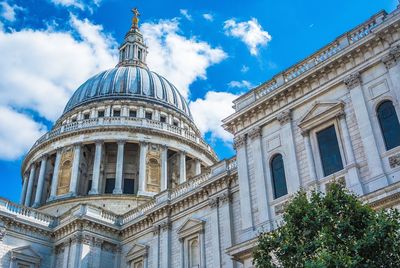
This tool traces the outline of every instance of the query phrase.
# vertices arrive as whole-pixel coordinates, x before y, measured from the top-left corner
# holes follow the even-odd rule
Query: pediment
[[[127,259],[129,260],[133,260],[138,258],[141,257],[147,256],[148,250],[148,246],[141,244],[134,244],[132,248],[131,248],[127,254]]]
[[[313,105],[303,116],[299,122],[299,126],[304,132],[316,126],[340,115],[344,112],[344,101],[326,101],[322,102],[316,101]]]
[[[20,247],[12,249],[11,252],[13,258],[27,261],[33,263],[39,263],[41,259],[41,256],[36,253],[31,247],[32,246],[22,246],[24,247]]]
[[[195,233],[199,233],[199,232],[203,231],[204,227],[205,221],[204,221],[197,219],[190,218],[185,221],[177,231],[181,239]]]

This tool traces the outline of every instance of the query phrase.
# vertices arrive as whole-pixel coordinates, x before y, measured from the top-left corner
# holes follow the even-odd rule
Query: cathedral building
[[[165,78],[149,69],[146,64],[147,48],[138,27],[138,13],[136,9],[132,25],[119,49],[119,62],[116,67],[93,76],[76,90],[51,130],[38,140],[27,154],[22,165],[22,189],[20,205],[0,198],[0,267],[71,268],[76,267],[133,268],[179,267],[183,268],[252,267],[252,253],[259,233],[271,231],[281,224],[285,205],[298,189],[325,191],[332,181],[339,181],[374,208],[400,207],[400,22],[400,8],[390,13],[380,12],[307,58],[239,97],[233,104],[236,111],[222,122],[225,129],[234,135],[235,157],[220,161],[213,150],[204,140],[194,122],[187,103],[176,87]]]

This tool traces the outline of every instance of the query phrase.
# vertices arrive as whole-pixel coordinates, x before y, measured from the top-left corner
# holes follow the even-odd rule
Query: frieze
[[[214,208],[218,206],[218,197],[211,197],[208,199],[208,203],[211,208]]]
[[[390,168],[394,169],[393,168],[400,166],[400,154],[396,154],[396,155],[391,156],[388,158],[390,167]]]

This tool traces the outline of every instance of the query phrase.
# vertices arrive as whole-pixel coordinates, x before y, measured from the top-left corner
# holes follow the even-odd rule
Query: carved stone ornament
[[[398,60],[400,57],[400,45],[398,45],[396,46],[391,48],[390,52],[390,56],[391,55],[396,59],[394,60]]]
[[[218,197],[210,197],[208,200],[209,206],[212,208],[214,208],[218,206]]]
[[[395,66],[396,65],[396,61],[393,55],[389,54],[387,55],[382,58],[382,62],[384,63],[386,68],[389,69]]]
[[[291,111],[289,110],[287,110],[282,112],[277,115],[277,120],[281,123],[279,124],[283,125],[287,123],[290,122],[291,118]]]
[[[230,203],[232,198],[232,197],[231,193],[227,192],[224,193],[219,196],[219,200],[221,204],[226,203]]]
[[[400,154],[396,154],[396,155],[391,156],[387,159],[389,159],[389,162],[390,168],[394,168],[400,166]]]
[[[350,75],[344,79],[344,82],[348,89],[353,89],[358,86],[361,85],[361,78],[360,73],[357,72]]]
[[[254,128],[250,131],[248,135],[250,138],[251,139],[255,139],[261,136],[261,129],[259,127],[255,127],[257,128]]]
[[[2,241],[6,233],[5,228],[1,228],[0,231],[0,241]]]
[[[234,145],[233,145],[236,150],[244,146],[245,145],[246,137],[245,135],[239,135],[234,138]]]

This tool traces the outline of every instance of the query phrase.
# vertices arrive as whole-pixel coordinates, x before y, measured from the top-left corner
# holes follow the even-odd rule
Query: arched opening
[[[272,179],[273,183],[274,197],[275,199],[285,195],[287,194],[287,187],[285,174],[284,167],[283,158],[281,154],[277,154],[272,158],[270,166],[271,166]]]
[[[398,118],[394,107],[392,101],[386,100],[380,104],[377,108],[377,115],[385,144],[386,150],[389,150],[396,147],[400,145],[400,126]]]

